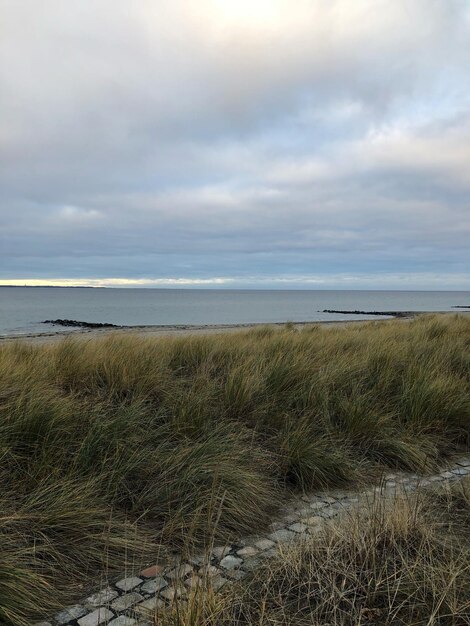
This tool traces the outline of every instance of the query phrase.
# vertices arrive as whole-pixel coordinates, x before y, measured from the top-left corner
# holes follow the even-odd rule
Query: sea
[[[399,291],[295,290],[264,290],[111,288],[0,287],[0,336],[17,336],[51,332],[70,332],[72,329],[41,323],[46,320],[62,318],[97,323],[108,323],[127,326],[176,326],[293,322],[336,321],[360,319],[378,319],[367,315],[348,315],[337,313],[324,313],[324,309],[372,311],[410,311],[429,312],[448,311],[459,312],[458,307],[470,307],[470,291]]]

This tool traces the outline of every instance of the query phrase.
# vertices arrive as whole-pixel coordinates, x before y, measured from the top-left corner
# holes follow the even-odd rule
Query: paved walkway
[[[213,547],[211,554],[194,556],[190,559],[177,561],[170,567],[153,566],[136,575],[125,578],[55,615],[53,619],[39,623],[34,626],[152,626],[151,615],[158,608],[170,604],[176,598],[184,598],[190,588],[209,578],[213,589],[218,590],[232,581],[239,580],[259,566],[264,559],[276,556],[279,546],[319,532],[327,520],[357,505],[361,499],[377,493],[387,496],[403,490],[410,491],[440,483],[456,481],[470,474],[470,456],[466,456],[454,462],[451,468],[435,475],[425,477],[414,474],[397,473],[386,475],[381,485],[357,492],[336,490],[304,496],[290,503],[265,535],[247,537],[235,544]]]

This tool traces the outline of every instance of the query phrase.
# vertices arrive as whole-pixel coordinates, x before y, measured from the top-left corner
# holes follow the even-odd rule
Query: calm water
[[[454,305],[470,305],[470,292],[353,291],[199,290],[135,289],[5,288],[0,287],[0,335],[19,335],[52,330],[61,331],[61,327],[50,327],[39,323],[45,319],[66,318],[91,322],[106,322],[121,325],[189,325],[328,320],[357,319],[368,319],[363,316],[350,316],[320,313],[322,309],[361,310],[443,311],[450,311]]]

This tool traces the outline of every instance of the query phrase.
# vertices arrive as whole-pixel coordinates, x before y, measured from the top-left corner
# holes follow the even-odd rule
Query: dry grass
[[[135,537],[142,537],[148,550],[157,550],[159,542],[179,546],[206,542],[210,536],[222,541],[265,525],[284,489],[305,489],[351,482],[385,467],[419,469],[435,467],[445,455],[468,445],[470,429],[470,319],[460,316],[429,316],[410,322],[371,323],[347,328],[261,329],[229,335],[157,339],[115,336],[89,341],[67,339],[57,345],[37,346],[21,343],[0,345],[0,469],[2,482],[0,532],[0,621],[26,624],[35,607],[41,613],[77,594],[76,581],[141,557]]]
[[[292,546],[266,564],[248,579],[216,597],[210,589],[194,593],[187,603],[176,602],[171,610],[161,610],[154,617],[156,626],[360,626],[372,625],[429,626],[458,626],[470,623],[470,544],[468,530],[470,481],[466,485],[432,498],[427,495],[400,497],[386,503],[382,500],[370,501],[365,510],[353,512],[343,519],[328,526],[323,534]]]

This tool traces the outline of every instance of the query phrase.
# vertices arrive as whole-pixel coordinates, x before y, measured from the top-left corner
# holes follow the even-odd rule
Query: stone
[[[147,614],[151,612],[155,612],[159,608],[165,606],[163,601],[155,597],[146,600],[138,604],[134,607],[134,611],[141,614]]]
[[[277,549],[275,547],[268,550],[262,554],[262,558],[264,559],[268,559],[278,557],[279,554]]]
[[[212,552],[213,556],[217,559],[221,559],[230,552],[231,548],[230,546],[217,546],[212,549]]]
[[[330,504],[332,504],[336,502],[336,499],[330,496],[324,496],[326,497],[322,497],[323,502]]]
[[[98,626],[108,622],[114,618],[114,614],[110,610],[106,608],[101,607],[86,615],[78,620],[78,626]]]
[[[44,622],[41,622],[33,624],[33,626],[51,626],[53,625],[49,622],[48,622],[42,621]]]
[[[193,574],[193,575],[187,578],[184,582],[185,587],[189,589],[195,589],[202,585],[202,580],[197,574]]]
[[[123,591],[129,591],[141,584],[143,581],[141,578],[137,577],[129,577],[119,581],[116,583],[116,587],[117,587]]]
[[[153,578],[161,574],[163,574],[162,573],[164,569],[162,565],[153,565],[141,571],[140,576],[141,576],[145,578]]]
[[[291,531],[285,528],[282,528],[274,532],[269,535],[269,538],[276,543],[289,543],[295,539],[295,534]]]
[[[167,587],[160,593],[160,596],[172,602],[175,598],[181,598],[186,596],[186,591],[183,586],[179,585]]]
[[[302,519],[302,522],[310,526],[316,526],[320,525],[324,523],[324,518],[320,516],[316,515],[315,516],[311,516],[307,518]]]
[[[311,507],[309,505],[308,507],[304,507],[297,509],[296,515],[295,519],[296,519],[300,516],[308,515],[311,511]],[[286,522],[292,521],[290,520],[286,518],[285,521]]]
[[[469,472],[470,471],[466,468],[457,468],[452,470],[452,474],[459,476],[464,476],[468,474]]]
[[[120,612],[124,611],[136,604],[140,601],[144,599],[139,593],[135,592],[131,592],[126,594],[119,597],[111,603],[111,606],[115,611]]]
[[[108,622],[108,626],[132,626],[136,624],[137,623],[135,619],[125,616],[120,616]]]
[[[310,504],[310,509],[315,511],[316,510],[322,509],[325,508],[326,504],[323,502],[314,502]]]
[[[220,566],[228,570],[237,569],[243,563],[242,559],[236,557],[231,555],[227,555],[227,556],[223,558],[220,562]]]
[[[259,568],[261,564],[261,560],[260,559],[256,557],[252,557],[252,558],[247,559],[243,562],[242,566],[243,570],[248,571],[246,572],[251,572]],[[227,575],[232,575],[232,572],[228,572]],[[236,571],[240,571],[238,570],[232,570],[233,572]]]
[[[224,572],[225,576],[226,576],[232,580],[236,581],[240,580],[244,577],[246,576],[246,572],[240,569],[235,569],[237,570],[232,570]]]
[[[143,593],[150,594],[154,594],[168,586],[168,582],[161,576],[157,576],[155,579],[151,579],[144,583],[140,588]]]
[[[220,570],[216,567],[211,565],[204,567],[200,569],[200,574],[201,576],[210,578],[218,574],[220,574]]]
[[[260,551],[254,547],[250,546],[247,546],[237,551],[237,555],[243,558],[253,556],[255,555]]]
[[[84,603],[85,602],[89,605],[96,607],[106,605],[108,604],[118,596],[118,592],[109,587],[106,588],[99,591],[85,599]]]
[[[275,532],[284,528],[285,525],[281,522],[277,521],[276,522],[272,522],[270,525],[272,532]]]
[[[214,576],[211,580],[210,584],[214,591],[217,591],[221,589],[228,581],[228,580],[220,575]]]
[[[165,575],[174,580],[180,579],[185,577],[189,574],[193,572],[193,567],[187,563],[184,563],[177,566]]]
[[[207,555],[203,554],[198,554],[200,555],[194,555],[189,558],[188,561],[190,564],[196,567],[202,566],[208,559],[207,560]]]
[[[255,546],[260,550],[266,550],[273,547],[274,543],[272,540],[268,539],[261,539],[255,543]]]
[[[301,533],[306,533],[308,530],[308,526],[305,524],[299,522],[291,525],[289,527],[290,530],[296,533],[303,534]]]
[[[88,612],[87,608],[81,605],[74,605],[63,610],[55,615],[55,619],[59,626],[61,626],[73,620],[80,618]]]

